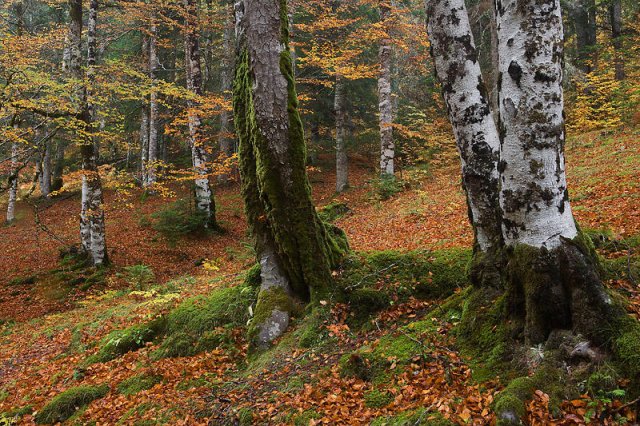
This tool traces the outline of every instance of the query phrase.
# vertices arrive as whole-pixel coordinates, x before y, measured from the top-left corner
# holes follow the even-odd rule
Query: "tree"
[[[594,70],[596,66],[597,25],[596,20],[596,4],[595,0],[570,0],[567,4],[572,20],[576,35],[577,65],[583,72],[588,73]]]
[[[385,34],[380,41],[379,54],[378,96],[379,106],[380,148],[380,171],[381,175],[394,176],[394,165],[395,147],[393,137],[393,107],[391,78],[392,48],[389,21],[391,19],[393,2],[389,3],[385,0],[380,0],[379,4],[380,18],[385,30]]]
[[[624,80],[625,78],[624,62],[622,57],[623,53],[621,52],[623,47],[622,16],[622,0],[610,0],[609,9],[609,13],[611,28],[612,43],[615,51],[615,78],[618,80]]]
[[[346,239],[333,228],[328,228],[319,218],[312,203],[309,184],[305,169],[306,153],[302,126],[297,107],[298,105],[289,46],[286,0],[243,0],[236,5],[236,31],[238,44],[233,98],[236,131],[240,142],[239,151],[242,191],[249,224],[254,237],[257,256],[261,270],[261,286],[255,313],[249,331],[252,344],[263,348],[284,332],[296,305],[301,302],[319,302],[331,284],[331,267],[335,266],[346,249]]]
[[[196,98],[187,101],[188,114],[189,142],[191,152],[193,169],[196,176],[194,180],[195,188],[195,198],[196,208],[205,214],[207,219],[207,225],[213,228],[217,227],[215,215],[215,204],[209,182],[210,168],[208,164],[208,155],[204,145],[205,141],[202,134],[200,113],[198,111],[198,98],[203,95],[198,24],[198,12],[196,0],[184,0],[185,14],[185,64],[187,88]]]

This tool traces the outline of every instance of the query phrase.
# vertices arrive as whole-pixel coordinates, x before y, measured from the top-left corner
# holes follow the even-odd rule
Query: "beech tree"
[[[604,289],[597,272],[597,258],[580,233],[571,212],[566,182],[563,147],[565,138],[561,63],[563,37],[560,4],[554,0],[541,3],[504,0],[498,2],[496,10],[498,27],[500,88],[500,146],[496,142],[497,133],[493,125],[464,5],[461,0],[428,1],[429,30],[437,72],[440,79],[463,162],[463,180],[468,196],[471,219],[476,231],[476,245],[486,254],[476,256],[476,269],[482,276],[472,276],[475,284],[488,284],[506,291],[508,303],[507,316],[512,320],[515,331],[528,346],[544,342],[554,330],[569,329],[582,334],[597,344],[608,343],[602,327],[622,318],[622,312],[614,305]],[[483,219],[492,218],[501,225],[501,232]],[[492,273],[497,267],[503,274]],[[495,208],[498,197],[500,209]],[[496,181],[499,172],[500,186]]]
[[[236,131],[239,139],[239,152],[243,199],[250,228],[255,239],[255,246],[261,273],[261,286],[249,333],[253,345],[258,348],[266,346],[285,331],[298,303],[319,302],[331,284],[331,267],[335,266],[347,248],[345,236],[320,220],[312,203],[309,184],[305,169],[306,151],[302,126],[298,111],[298,105],[289,44],[289,30],[286,0],[244,0],[236,3],[236,20],[237,52],[233,99]]]
[[[393,176],[395,171],[394,167],[395,147],[393,137],[393,107],[391,75],[392,57],[393,52],[389,24],[389,20],[391,19],[393,2],[380,1],[379,5],[380,17],[382,23],[386,34],[381,38],[379,49],[379,57],[378,96],[379,107],[380,147],[380,174],[387,175]]]
[[[195,188],[195,203],[198,210],[206,214],[208,226],[213,228],[217,227],[215,215],[215,205],[209,181],[210,167],[208,163],[208,154],[204,145],[205,141],[202,134],[200,113],[198,111],[198,103],[197,99],[203,95],[202,78],[200,55],[197,2],[193,0],[184,0],[185,14],[185,64],[187,87],[195,96],[195,100],[187,100],[188,111],[189,143],[191,151],[193,169],[196,176],[194,180]]]

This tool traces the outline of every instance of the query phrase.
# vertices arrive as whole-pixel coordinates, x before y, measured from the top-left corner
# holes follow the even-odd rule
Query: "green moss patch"
[[[382,408],[386,406],[393,401],[393,395],[385,391],[374,389],[364,393],[364,397],[365,405],[370,408]]]
[[[343,216],[350,212],[349,208],[345,203],[339,202],[332,202],[323,207],[319,209],[318,214],[321,219],[325,222],[333,222]]]
[[[166,337],[156,355],[160,357],[167,357],[188,356],[217,347],[224,342],[229,340],[230,330],[234,327],[244,326],[249,318],[249,307],[255,300],[256,289],[245,285],[233,287],[217,289],[207,296],[198,296],[187,300],[169,313],[167,317]]]
[[[117,388],[118,392],[126,396],[134,395],[144,390],[150,389],[157,384],[162,382],[163,377],[159,375],[149,374],[142,374],[140,375],[134,376],[127,379],[118,384]]]
[[[70,418],[78,409],[87,405],[93,401],[103,397],[109,392],[109,388],[107,384],[99,386],[83,386],[75,387],[63,392],[55,397],[43,408],[37,412],[34,419],[37,424],[51,424],[64,421]]]
[[[166,325],[166,318],[160,317],[146,323],[136,325],[123,330],[117,330],[110,333],[101,341],[99,351],[90,357],[85,361],[85,365],[109,361],[119,357],[128,352],[136,350],[142,347],[148,342],[153,340],[164,332]]]
[[[437,412],[429,412],[423,408],[409,411],[392,416],[382,417],[374,419],[371,423],[371,426],[413,426],[417,425],[424,426],[452,426],[455,424],[447,419]]]

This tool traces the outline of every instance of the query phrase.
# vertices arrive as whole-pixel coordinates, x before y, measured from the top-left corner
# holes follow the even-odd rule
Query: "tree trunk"
[[[463,0],[430,0],[427,4],[428,30],[437,75],[441,83],[444,97],[454,132],[462,164],[463,185],[466,191],[470,220],[474,228],[476,248],[482,253],[495,252],[501,247],[502,241],[500,224],[498,190],[499,176],[497,166],[500,152],[499,137],[491,112],[489,101],[483,80],[467,12]]]
[[[65,152],[66,144],[63,139],[58,139],[56,143],[55,163],[52,174],[51,191],[59,191],[63,186],[63,177],[65,158]]]
[[[230,22],[227,22],[223,34],[223,56],[221,66],[221,91],[225,100],[229,100],[233,82],[233,53],[234,35],[233,14],[229,11]],[[232,124],[231,117],[227,110],[223,109],[220,114],[220,132],[218,141],[220,153],[220,160],[227,165],[228,159],[236,152],[235,141],[231,136],[232,130]],[[225,172],[218,176],[219,183],[224,184],[228,182],[230,173]]]
[[[334,228],[332,235],[319,218],[312,203],[309,184],[305,168],[306,155],[302,125],[297,108],[297,100],[288,40],[286,0],[244,0],[236,4],[236,33],[238,45],[234,89],[234,120],[240,143],[239,151],[242,181],[242,191],[249,223],[256,242],[256,253],[261,266],[262,282],[254,317],[249,330],[252,346],[260,348],[267,346],[285,331],[297,301],[318,301],[326,292],[331,282],[330,268],[337,263],[346,249],[346,241],[343,235],[338,239]]]
[[[79,107],[83,130],[77,135],[82,161],[82,201],[80,219],[80,234],[82,246],[94,265],[98,266],[108,263],[107,257],[101,182],[96,163],[93,136],[95,130],[93,124],[93,108],[90,100],[91,88],[95,74],[94,74],[96,46],[97,0],[91,0],[88,23],[87,80],[88,87],[78,83],[76,95],[81,103]],[[81,64],[82,0],[70,0],[70,29],[69,33],[70,47],[70,63],[69,72],[78,82],[82,82],[83,78]]]
[[[605,323],[616,315],[612,302],[606,293],[596,271],[597,260],[579,235],[570,207],[565,174],[563,100],[562,80],[563,34],[560,3],[556,0],[546,0],[542,3],[532,0],[499,0],[497,10],[501,82],[500,100],[501,134],[501,186],[500,201],[503,213],[503,236],[508,249],[507,288],[511,315],[522,321],[525,340],[530,345],[544,342],[554,329],[574,329],[602,345],[606,337],[599,333]]]
[[[595,0],[572,0],[569,5],[576,34],[577,62],[578,67],[585,73],[591,73],[596,67],[596,33],[597,29],[596,24],[596,7]]]
[[[348,177],[348,159],[346,143],[345,103],[344,90],[344,78],[340,76],[336,76],[334,105],[336,125],[336,192],[340,193],[346,190],[349,186]]]
[[[11,146],[11,170],[9,180],[9,185],[8,202],[6,216],[6,222],[11,224],[15,219],[15,207],[17,199],[18,181],[19,177],[18,166],[18,159],[19,151],[17,142],[13,142]],[[17,129],[18,125],[14,123],[14,127]]]
[[[45,141],[43,156],[42,154],[42,169],[40,177],[40,189],[42,197],[48,197],[51,192],[51,149],[52,149],[50,139]]]
[[[380,142],[381,149],[380,154],[380,171],[381,175],[394,176],[394,165],[395,147],[393,137],[393,107],[391,77],[392,48],[388,25],[385,24],[387,33],[380,42],[379,51],[379,67],[378,90],[379,112]],[[385,23],[390,18],[391,12],[390,5],[386,3],[386,0],[381,0],[379,5],[381,22]]]
[[[155,22],[150,27],[149,46],[149,76],[151,80],[152,87],[150,96],[149,111],[149,135],[147,161],[145,187],[148,188],[153,186],[157,179],[158,155],[158,135],[159,117],[158,94],[156,86],[157,70],[158,61],[157,54],[157,28]]]
[[[612,41],[615,52],[615,76],[616,80],[625,80],[624,59],[624,55],[622,51],[623,47],[622,30],[622,4],[621,0],[612,0],[609,6],[609,10],[611,25],[611,31]]]
[[[206,214],[208,227],[216,228],[215,205],[209,181],[210,168],[208,164],[208,156],[204,144],[204,139],[201,133],[201,121],[198,111],[198,100],[190,100],[186,103],[188,108],[189,142],[191,150],[194,173],[198,176],[194,179],[195,189],[195,203],[198,210]],[[199,98],[203,95],[200,57],[197,0],[184,0],[186,16],[185,21],[185,64],[187,88]]]

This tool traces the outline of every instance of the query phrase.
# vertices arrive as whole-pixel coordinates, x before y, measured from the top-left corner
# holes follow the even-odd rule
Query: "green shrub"
[[[109,386],[105,384],[100,386],[81,386],[68,389],[55,397],[43,408],[37,412],[34,419],[37,424],[51,424],[59,422],[63,422],[72,416],[78,409],[87,405],[93,401],[102,398],[109,392]]]
[[[374,192],[373,197],[378,200],[383,201],[388,199],[395,195],[403,190],[403,185],[401,181],[397,179],[394,175],[383,174],[382,176],[373,180],[372,184]]]
[[[129,283],[133,287],[139,290],[144,290],[155,281],[155,275],[151,267],[141,264],[137,265],[129,266],[123,268],[123,272],[116,275]]]
[[[181,199],[165,207],[159,211],[151,214],[151,227],[166,239],[171,246],[175,245],[180,238],[199,232],[205,232],[208,219],[206,213],[199,211],[187,200]]]

